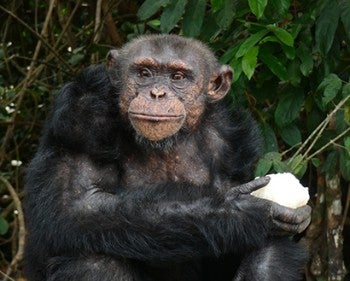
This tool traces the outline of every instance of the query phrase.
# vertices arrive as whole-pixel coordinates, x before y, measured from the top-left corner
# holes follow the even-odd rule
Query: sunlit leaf
[[[233,79],[232,81],[235,82],[238,80],[242,72],[242,64],[241,59],[233,59],[230,63],[230,65],[232,68],[234,72]]]
[[[253,76],[257,62],[257,56],[259,51],[259,47],[257,46],[250,48],[243,57],[242,60],[242,69],[245,74],[250,80],[252,76]]]
[[[268,25],[267,28],[268,30],[272,31],[279,40],[284,44],[291,47],[294,45],[294,40],[291,34],[287,31],[286,30],[274,25]]]
[[[265,29],[262,30],[252,35],[244,41],[238,50],[236,54],[236,58],[238,58],[244,56],[248,50],[257,44],[269,31]]]
[[[235,56],[239,47],[239,44],[235,44],[235,45],[230,47],[220,58],[219,60],[221,64],[225,64],[232,60]]]
[[[262,17],[268,1],[266,0],[248,0],[249,6],[254,15],[258,18],[258,19]]]

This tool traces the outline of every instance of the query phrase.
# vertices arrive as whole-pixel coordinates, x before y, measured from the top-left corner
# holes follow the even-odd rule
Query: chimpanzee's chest
[[[127,188],[137,188],[158,185],[156,184],[178,183],[187,184],[190,186],[201,186],[209,184],[210,178],[209,165],[205,163],[200,156],[196,155],[196,151],[193,150],[184,152],[176,151],[161,154],[153,153],[141,156],[134,154],[128,155],[124,160],[122,179],[123,186]]]

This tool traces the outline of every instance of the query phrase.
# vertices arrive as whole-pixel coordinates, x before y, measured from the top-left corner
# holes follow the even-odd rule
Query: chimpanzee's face
[[[138,135],[143,137],[152,142],[160,141],[175,135],[181,130],[186,131],[194,130],[202,115],[208,101],[215,101],[222,98],[228,91],[232,75],[231,69],[226,66],[219,69],[214,69],[205,57],[207,54],[196,46],[189,45],[188,39],[177,38],[173,41],[157,40],[146,40],[135,43],[128,48],[127,55],[124,54],[119,65],[122,65],[121,81],[124,81],[122,90],[120,94],[119,106],[123,116],[127,117]],[[109,68],[113,67],[111,61],[118,63],[118,55],[113,56],[113,52],[109,53]]]

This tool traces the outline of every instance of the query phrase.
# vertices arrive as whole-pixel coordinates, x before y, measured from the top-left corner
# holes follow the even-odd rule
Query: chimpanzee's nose
[[[166,95],[166,90],[162,87],[160,88],[153,88],[150,92],[150,96],[151,94],[152,99],[160,99],[165,97]]]

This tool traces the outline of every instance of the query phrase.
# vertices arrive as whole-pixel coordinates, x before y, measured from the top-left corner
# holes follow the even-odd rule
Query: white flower
[[[15,109],[9,106],[6,106],[5,109],[9,115],[10,114],[12,113],[16,110]]]
[[[18,167],[22,165],[22,161],[18,160],[11,160],[11,165],[15,167]]]

